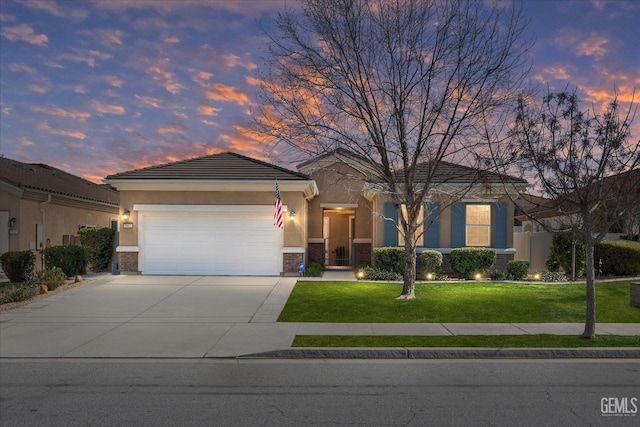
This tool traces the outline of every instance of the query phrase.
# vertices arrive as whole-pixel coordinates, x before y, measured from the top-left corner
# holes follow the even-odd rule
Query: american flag
[[[276,182],[275,196],[274,211],[274,225],[282,229],[284,228],[283,211],[282,205],[279,188],[277,181]]]

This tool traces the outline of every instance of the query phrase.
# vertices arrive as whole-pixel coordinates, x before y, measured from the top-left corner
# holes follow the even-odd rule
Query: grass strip
[[[422,283],[416,285],[416,298],[412,300],[396,300],[402,289],[402,284],[374,282],[329,282],[301,281],[296,284],[278,320],[284,322],[414,323],[419,322],[456,323],[545,323],[561,322],[578,323],[584,322],[586,306],[586,289],[584,284],[538,284],[532,283],[468,282]],[[640,323],[640,307],[631,306],[629,281],[600,283],[596,285],[597,315],[598,322],[609,323]]]
[[[293,342],[292,347],[370,347],[374,348],[395,347],[408,348],[431,347],[458,348],[572,348],[607,347],[640,347],[640,336],[597,335],[594,339],[585,339],[578,336],[574,336],[543,334],[518,335],[430,336],[372,336],[318,335],[297,335]]]

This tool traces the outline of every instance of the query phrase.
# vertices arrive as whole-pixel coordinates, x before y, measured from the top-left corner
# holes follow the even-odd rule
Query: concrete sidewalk
[[[137,276],[119,276],[103,275],[89,283],[15,310],[0,313],[0,358],[187,358],[232,357],[260,354],[266,357],[345,357],[346,351],[354,357],[414,357],[434,353],[433,349],[412,350],[402,349],[292,349],[291,345],[296,335],[406,335],[429,336],[462,335],[513,335],[538,334],[579,335],[583,329],[582,323],[503,324],[497,323],[470,324],[466,323],[278,323],[277,318],[296,282],[297,278],[263,277]],[[597,334],[630,335],[640,336],[640,324],[597,324]],[[640,348],[614,353],[604,349],[583,354],[599,354],[603,357],[640,357]],[[497,349],[471,350],[465,354],[481,354],[484,350],[495,353]],[[461,354],[459,349],[447,349],[439,354]],[[569,355],[581,350],[570,350]]]

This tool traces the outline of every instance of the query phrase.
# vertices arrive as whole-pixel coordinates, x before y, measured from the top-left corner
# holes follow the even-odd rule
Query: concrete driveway
[[[21,308],[0,314],[0,357],[9,358],[41,357],[46,358],[68,357],[72,358],[111,357],[118,358],[155,357],[159,358],[228,357],[290,347],[298,325],[274,323],[295,283],[296,278],[264,277],[123,276],[100,276],[97,280]]]

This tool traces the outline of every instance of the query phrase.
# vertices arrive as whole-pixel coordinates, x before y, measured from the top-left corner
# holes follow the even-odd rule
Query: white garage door
[[[138,215],[140,226],[140,253],[142,274],[213,275],[279,275],[282,268],[282,255],[283,235],[282,230],[273,225],[273,208],[268,206],[212,206],[199,208],[204,210],[179,211],[141,210]]]

